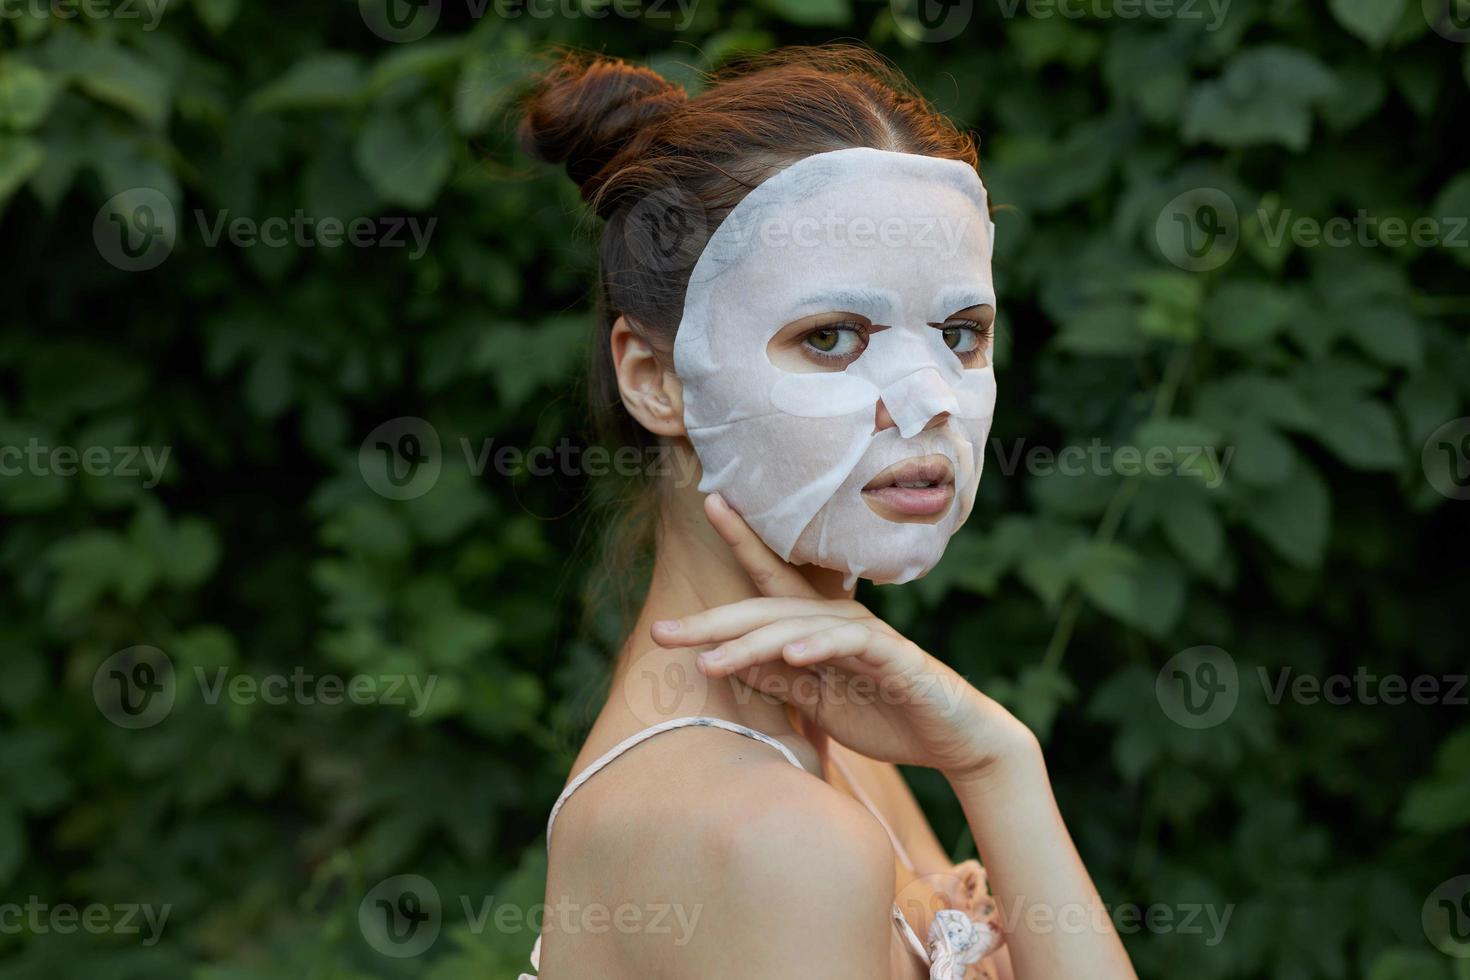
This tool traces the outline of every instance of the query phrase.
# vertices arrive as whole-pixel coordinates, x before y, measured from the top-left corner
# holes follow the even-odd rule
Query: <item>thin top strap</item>
[[[549,849],[552,828],[558,813],[569,797],[589,779],[627,750],[663,732],[684,727],[711,727],[738,734],[757,740],[777,750],[795,767],[806,770],[789,748],[774,738],[760,731],[719,718],[707,716],[688,716],[668,720],[637,732],[620,742],[590,764],[568,783],[552,807],[547,825],[547,845]]]

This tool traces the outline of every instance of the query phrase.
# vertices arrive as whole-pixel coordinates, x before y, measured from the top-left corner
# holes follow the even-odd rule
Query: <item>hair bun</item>
[[[590,200],[601,182],[595,179],[635,135],[687,100],[686,92],[653,71],[617,59],[569,54],[540,78],[527,99],[519,129],[519,141],[527,153],[547,163],[564,163],[569,176],[581,187],[583,199]]]

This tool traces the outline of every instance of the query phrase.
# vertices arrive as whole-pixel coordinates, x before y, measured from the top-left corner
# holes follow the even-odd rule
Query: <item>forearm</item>
[[[1041,751],[1033,744],[975,776],[949,777],[976,839],[998,909],[1017,980],[1050,980],[1057,977],[1085,977],[1112,980],[1136,977],[1106,910],[1076,850],[1056,804]]]

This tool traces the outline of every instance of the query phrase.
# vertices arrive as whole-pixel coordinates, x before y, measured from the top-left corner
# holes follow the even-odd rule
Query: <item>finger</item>
[[[699,654],[698,663],[701,670],[710,678],[723,676],[756,664],[780,660],[784,649],[789,643],[825,630],[842,622],[840,618],[828,615],[819,615],[782,619],[733,638],[712,649]]]
[[[793,706],[809,721],[815,721],[818,707],[822,701],[823,679],[817,671],[799,668],[777,661],[747,668],[735,676],[738,681],[768,697]]]
[[[711,524],[729,546],[757,589],[765,596],[780,596],[817,598],[821,595],[796,569],[771,550],[750,528],[741,516],[717,493],[712,493],[705,499],[705,513]]]
[[[841,660],[844,667],[862,670],[866,673],[880,673],[890,671],[897,667],[898,646],[884,633],[870,629],[866,623],[859,621],[847,621],[838,623],[786,644],[781,651],[783,661],[794,667],[809,668],[818,664]]]
[[[691,646],[730,640],[782,619],[822,615],[838,618],[861,615],[863,611],[855,603],[850,607],[838,601],[798,598],[755,597],[716,607],[675,620],[658,621],[651,626],[651,637],[664,647]]]

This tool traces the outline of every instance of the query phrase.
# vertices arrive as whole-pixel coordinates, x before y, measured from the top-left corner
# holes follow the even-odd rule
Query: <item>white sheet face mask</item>
[[[753,190],[717,228],[694,266],[674,347],[675,369],[683,384],[685,426],[703,467],[700,491],[721,493],[774,552],[794,564],[810,563],[844,572],[849,588],[859,576],[881,583],[908,582],[932,569],[973,505],[995,402],[995,381],[988,348],[981,367],[966,367],[937,326],[969,307],[996,304],[991,269],[993,233],[984,187],[973,169],[958,161],[857,147],[811,156],[791,165]],[[944,455],[953,467],[955,491],[948,509],[933,523],[891,521],[875,512],[862,497],[862,488],[890,464],[929,454]],[[873,324],[866,348],[842,370],[791,370],[773,363],[767,347],[783,327],[808,316],[834,313],[858,314]],[[896,426],[874,431],[880,398]]]

